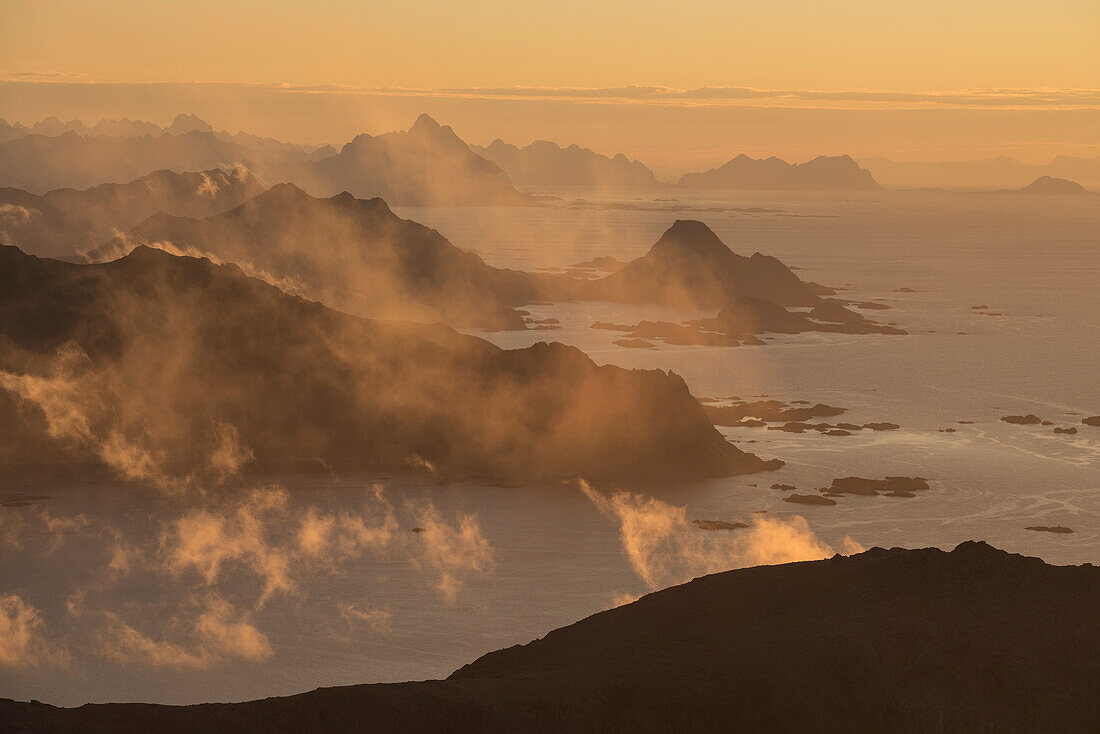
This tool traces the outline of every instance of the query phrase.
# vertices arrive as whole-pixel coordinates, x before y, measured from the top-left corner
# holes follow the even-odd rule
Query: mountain
[[[778,259],[758,253],[746,257],[733,252],[701,221],[678,219],[646,254],[604,278],[592,281],[558,281],[567,292],[557,296],[577,299],[659,304],[687,308],[720,308],[740,297],[754,297],[785,306],[814,306],[820,302],[820,295],[831,291],[802,281]]]
[[[1017,191],[1017,193],[1026,194],[1057,195],[1079,195],[1092,193],[1076,182],[1066,179],[1047,176],[1041,176],[1027,186]]]
[[[67,132],[73,132],[79,135],[87,134],[88,131],[85,125],[80,121],[75,119],[68,122],[63,122],[55,116],[49,116],[36,123],[29,129],[29,133],[33,134],[51,136],[57,136]]]
[[[210,254],[223,261],[235,262],[299,293],[357,315],[428,322],[444,321],[452,326],[503,329],[524,329],[523,317],[513,308],[532,299],[531,277],[525,274],[491,267],[474,254],[459,249],[436,231],[396,216],[382,199],[358,200],[346,192],[327,199],[313,198],[292,184],[280,184],[230,210],[201,219],[155,214],[125,235],[88,254],[91,261],[116,259],[140,244],[171,243],[178,251]]]
[[[514,183],[521,185],[572,185],[608,188],[636,188],[657,186],[658,182],[650,169],[638,161],[629,159],[621,153],[611,158],[573,144],[564,149],[555,143],[539,140],[521,148],[496,139],[488,146],[470,146],[474,152],[501,167]]]
[[[350,686],[243,703],[194,705],[94,704],[66,710],[39,703],[0,702],[0,714],[20,732],[302,732],[339,732],[357,729],[385,732],[889,732],[911,734],[933,732],[1082,733],[1099,731],[1100,637],[1094,614],[1100,603],[1100,568],[1090,565],[1061,567],[967,541],[951,551],[874,548],[859,555],[730,571],[698,578],[553,631],[539,640],[489,653],[441,681]]]
[[[290,182],[317,196],[328,196],[347,191],[360,198],[383,197],[393,205],[526,205],[533,201],[515,189],[504,170],[474,153],[448,126],[442,126],[423,114],[408,131],[358,136],[337,151],[330,146],[298,145],[239,132],[214,131],[212,126],[193,115],[180,114],[169,127],[152,134],[137,134],[151,123],[105,120],[88,131],[80,123],[80,135],[52,117],[36,125],[49,135],[10,125],[0,126],[0,185],[39,194],[57,188],[86,188],[103,183],[129,182],[156,170],[193,171],[243,164],[267,183]],[[101,127],[117,135],[94,134]]]
[[[137,137],[81,136],[69,131],[57,137],[30,135],[0,144],[0,186],[18,188],[33,193],[41,193],[60,188],[84,189],[104,183],[125,183],[159,170],[179,172],[208,170],[215,168],[230,168],[239,163],[256,173],[276,163],[309,158],[307,153],[284,148],[277,150],[221,140],[213,133],[193,131],[182,135],[164,134],[158,137]]]
[[[12,246],[0,248],[0,465],[7,476],[90,463],[129,478],[152,479],[246,465],[255,471],[297,469],[427,473],[444,480],[466,478],[513,483],[588,477],[603,481],[684,480],[777,468],[781,462],[765,462],[734,447],[715,429],[680,377],[660,370],[631,370],[595,364],[575,347],[543,343],[510,352],[442,326],[372,321],[337,312],[244,275],[240,268],[142,247],[109,263],[82,265],[28,256]]]
[[[0,119],[0,144],[19,138],[23,137],[29,134],[29,129],[21,123],[17,122],[13,124],[9,123],[5,119]]]
[[[1077,158],[1059,155],[1046,165],[1024,163],[1008,156],[1002,155],[994,158],[959,161],[928,162],[924,161],[897,162],[881,157],[861,159],[860,164],[871,171],[878,182],[891,187],[941,187],[978,190],[1022,187],[1042,176],[1065,178],[1080,182],[1087,187],[1100,187],[1100,158]]]
[[[89,135],[97,136],[134,137],[145,135],[153,136],[162,134],[163,128],[152,122],[133,120],[126,118],[119,119],[102,119],[90,129]]]
[[[754,159],[742,154],[718,168],[703,172],[686,173],[680,178],[678,185],[685,188],[708,189],[799,190],[875,190],[880,188],[869,171],[862,168],[849,156],[820,156],[804,163],[792,165],[778,158]]]
[[[204,216],[228,209],[263,191],[263,187],[247,169],[237,167],[227,171],[220,169],[178,174],[168,171],[157,171],[125,184],[104,184],[83,190],[57,189],[40,196],[10,188],[0,189],[0,242],[14,245],[29,253],[48,256],[72,256],[100,245],[158,212],[184,216]]]
[[[327,196],[346,191],[359,198],[381,197],[394,205],[460,206],[465,205],[511,205],[529,203],[527,197],[515,190],[506,174],[499,167],[476,154],[447,126],[441,126],[427,115],[420,115],[409,131],[388,133],[376,136],[361,134],[342,147],[339,153],[325,159],[280,167],[269,176],[273,180],[293,182],[314,195]]]
[[[127,119],[102,119],[90,128],[77,119],[64,124],[54,116],[50,116],[28,128],[18,123],[13,126],[0,119],[0,143],[31,134],[55,137],[71,131],[80,136],[95,137],[103,136],[128,138],[145,136],[158,137],[165,135],[185,135],[192,132],[210,133],[219,141],[250,146],[274,152],[310,154],[303,159],[311,160],[332,155],[337,152],[333,147],[290,143],[240,132],[232,134],[225,131],[216,131],[210,124],[193,114],[178,114],[166,128],[153,122]]]
[[[180,113],[164,131],[165,134],[174,135],[184,135],[191,132],[213,133],[214,129],[211,125],[192,114],[184,114]]]

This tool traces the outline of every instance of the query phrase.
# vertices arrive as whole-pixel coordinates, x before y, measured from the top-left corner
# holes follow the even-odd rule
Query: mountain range
[[[469,146],[473,151],[502,168],[516,185],[584,186],[600,188],[638,188],[655,187],[659,185],[652,171],[639,161],[632,160],[620,153],[611,158],[576,145],[562,147],[555,143],[542,140],[535,141],[522,148],[504,142],[498,138],[487,146]]]
[[[0,143],[0,185],[38,194],[59,188],[86,188],[100,184],[128,182],[160,169],[183,173],[242,164],[268,185],[288,181],[315,195],[328,196],[345,191],[362,198],[383,197],[393,205],[527,205],[533,201],[516,190],[501,168],[477,155],[448,127],[442,126],[423,114],[408,131],[358,136],[341,148],[298,146],[242,133],[233,135],[215,132],[199,119],[182,115],[159,135],[119,136],[80,134],[69,129],[58,135],[29,134]]]
[[[320,160],[278,167],[268,176],[273,180],[294,182],[308,192],[322,197],[346,191],[360,198],[382,197],[393,204],[449,206],[472,205],[512,205],[530,203],[527,198],[515,190],[507,174],[497,166],[476,154],[458,137],[450,126],[441,126],[431,117],[421,114],[409,130],[387,133],[375,136],[361,134],[344,146],[337,154]]]
[[[545,343],[509,351],[442,326],[366,320],[332,310],[245,275],[240,268],[142,247],[111,263],[81,265],[30,256],[11,246],[0,248],[0,464],[9,476],[92,464],[130,479],[155,480],[163,477],[249,468],[258,471],[289,468],[429,474],[439,479],[471,478],[515,484],[584,476],[600,481],[684,480],[777,468],[782,462],[766,462],[733,446],[715,429],[680,377],[661,370],[633,370],[597,365],[575,347]]]
[[[807,190],[875,190],[879,187],[871,173],[864,169],[849,156],[820,156],[801,164],[790,164],[774,156],[766,159],[757,159],[741,154],[720,167],[703,172],[686,173],[680,178],[677,185],[684,188],[703,189]]]
[[[181,216],[205,216],[228,209],[263,191],[263,187],[251,172],[241,165],[228,170],[216,169],[181,174],[161,169],[125,184],[103,184],[83,190],[56,189],[39,196],[14,188],[0,188],[0,243],[13,245],[35,255],[70,257],[96,247],[159,212]]]
[[[525,329],[522,316],[514,308],[533,299],[532,275],[490,267],[474,254],[457,248],[438,232],[395,215],[381,198],[358,199],[345,192],[326,199],[314,198],[292,184],[279,184],[230,210],[203,218],[154,214],[123,235],[88,253],[90,261],[107,261],[126,255],[137,245],[149,244],[234,262],[288,290],[356,315],[427,322],[443,321],[453,326],[498,329]]]

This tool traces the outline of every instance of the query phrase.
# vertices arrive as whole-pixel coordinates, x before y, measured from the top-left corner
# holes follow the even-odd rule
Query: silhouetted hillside
[[[1018,193],[1027,194],[1058,195],[1079,195],[1092,193],[1079,184],[1070,180],[1045,176],[1041,176],[1027,186],[1019,190]]]
[[[631,262],[616,272],[595,281],[560,281],[560,289],[570,291],[569,298],[660,304],[690,308],[719,308],[738,298],[747,296],[764,299],[781,305],[800,306],[817,305],[820,294],[832,291],[802,281],[777,259],[757,253],[748,258],[734,253],[704,223],[693,220],[677,220],[645,255]]]
[[[577,185],[612,188],[625,187],[650,187],[659,184],[651,170],[639,161],[629,159],[621,153],[611,158],[573,144],[564,149],[555,143],[539,140],[521,148],[496,139],[488,146],[471,146],[472,150],[502,168],[516,185]]]
[[[596,365],[576,348],[544,343],[511,352],[443,327],[370,321],[343,314],[243,275],[239,268],[141,247],[121,259],[104,264],[78,265],[27,256],[12,246],[0,248],[0,463],[9,474],[37,464],[97,462],[127,477],[146,479],[247,463],[261,469],[293,466],[395,472],[426,472],[443,479],[466,477],[512,482],[581,476],[611,479],[686,479],[776,468],[724,441],[678,376],[658,370],[636,371]]]
[[[527,198],[515,190],[506,174],[496,165],[477,155],[447,126],[441,126],[427,115],[421,115],[408,131],[388,133],[376,136],[361,134],[344,146],[338,154],[315,162],[284,167],[272,172],[271,180],[291,181],[315,195],[328,196],[344,191],[361,198],[380,197],[395,205],[508,205],[528,203]]]
[[[396,216],[382,199],[361,200],[345,193],[326,199],[313,198],[291,184],[281,184],[229,211],[203,219],[155,215],[126,234],[91,253],[92,261],[120,258],[138,244],[167,243],[186,253],[212,254],[223,261],[238,263],[295,292],[357,315],[431,322],[444,321],[454,326],[525,329],[522,316],[512,308],[531,299],[531,277],[523,273],[493,268],[472,253],[458,249],[436,231]]]
[[[29,253],[50,256],[71,256],[101,244],[158,212],[182,216],[205,216],[229,209],[262,191],[263,187],[247,169],[237,167],[227,171],[219,169],[179,174],[168,171],[156,171],[126,184],[104,184],[84,190],[57,189],[39,197],[18,189],[0,189],[0,241],[17,246]]]
[[[718,168],[703,172],[684,173],[677,185],[687,188],[710,189],[801,190],[874,190],[879,188],[870,172],[862,168],[849,156],[821,156],[800,164],[790,164],[778,158],[754,159],[742,154]]]
[[[540,640],[490,653],[439,681],[320,689],[295,696],[242,703],[172,707],[137,704],[89,705],[74,709],[4,701],[0,712],[19,732],[341,732],[356,729],[393,732],[730,732],[1046,732],[1081,733],[1100,730],[1100,707],[1095,705],[1100,681],[1100,636],[1094,615],[1100,603],[1100,567],[1052,567],[1041,560],[1006,553],[983,543],[965,542],[949,553],[936,549],[873,549],[855,556],[730,571],[700,578],[551,632]]]

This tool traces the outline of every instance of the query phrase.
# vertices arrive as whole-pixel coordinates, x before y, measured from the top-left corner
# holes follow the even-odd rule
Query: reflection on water
[[[948,546],[973,537],[1057,563],[1100,562],[1100,429],[1080,426],[1081,416],[1100,414],[1094,367],[1100,357],[1100,204],[1082,198],[873,193],[834,199],[818,195],[737,195],[724,205],[783,212],[679,212],[586,208],[400,210],[497,264],[513,267],[561,267],[602,254],[627,259],[642,254],[674,218],[701,218],[738,252],[764,251],[802,269],[801,278],[849,288],[842,296],[885,299],[892,309],[874,314],[911,332],[905,337],[808,334],[776,338],[763,347],[625,349],[612,345],[618,334],[589,328],[593,321],[679,320],[701,316],[619,304],[569,303],[530,307],[535,317],[560,319],[560,331],[484,333],[501,346],[521,346],[550,338],[579,346],[600,363],[675,370],[699,396],[809,400],[848,408],[842,421],[898,423],[900,430],[828,437],[739,427],[722,430],[746,450],[788,462],[779,472],[667,487],[613,501],[611,495],[588,496],[576,486],[507,488],[359,477],[285,476],[245,485],[207,486],[176,496],[135,484],[18,484],[0,479],[0,623],[7,622],[0,659],[33,649],[46,662],[35,667],[0,667],[0,695],[66,704],[122,699],[179,702],[246,699],[339,684],[439,677],[489,650],[528,640],[655,587],[758,558],[748,552],[766,517],[786,531],[806,521],[802,556],[871,545]],[[804,494],[846,476],[927,476],[932,489],[913,498],[844,496],[832,507],[793,506],[772,483],[794,484]],[[998,420],[1008,413],[1036,413],[1053,426],[1014,426]],[[746,521],[748,530],[703,531],[692,519]],[[1058,535],[1026,531],[1027,525],[1066,525],[1075,533]],[[1054,426],[1078,426],[1077,435],[1053,434]]]

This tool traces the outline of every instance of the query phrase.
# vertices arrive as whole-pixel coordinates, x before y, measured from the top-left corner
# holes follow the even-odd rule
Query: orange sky
[[[51,112],[63,117],[136,116],[162,121],[178,111],[197,111],[217,126],[305,140],[340,141],[357,132],[406,127],[421,108],[456,124],[475,143],[499,136],[522,143],[538,137],[677,160],[735,151],[799,154],[846,151],[912,158],[966,157],[988,151],[1041,159],[1057,153],[1100,155],[1100,3],[1095,0],[964,0],[696,1],[691,2],[609,1],[442,0],[166,2],[59,0],[5,0],[0,6],[0,77],[11,82],[0,87],[0,117],[28,122]]]

